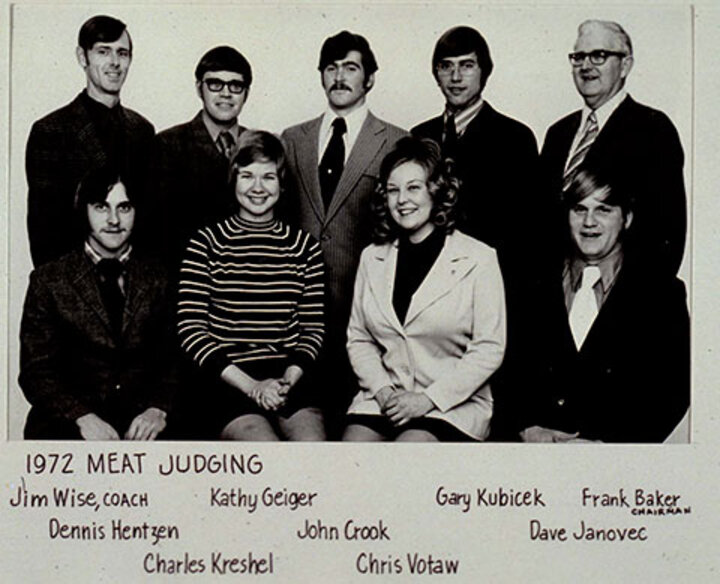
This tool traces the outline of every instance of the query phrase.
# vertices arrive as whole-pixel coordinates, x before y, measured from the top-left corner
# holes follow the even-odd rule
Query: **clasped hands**
[[[286,370],[282,378],[269,378],[257,381],[249,388],[249,396],[261,407],[267,410],[274,411],[280,408],[286,403],[288,394],[290,390],[297,382],[302,374],[302,370],[299,367],[290,365]]]
[[[412,419],[423,416],[434,408],[434,404],[424,393],[408,391],[390,386],[385,386],[376,393],[375,398],[379,405],[382,413],[396,426],[400,426],[407,423]]]

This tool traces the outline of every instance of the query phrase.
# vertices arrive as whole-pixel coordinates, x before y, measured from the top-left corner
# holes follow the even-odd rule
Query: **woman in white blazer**
[[[436,142],[410,137],[400,140],[383,161],[373,211],[375,221],[372,244],[363,251],[356,281],[346,347],[361,390],[350,405],[344,441],[441,441],[482,440],[488,435],[493,406],[488,380],[503,360],[506,330],[503,284],[494,249],[452,228],[459,184],[450,172],[451,160],[443,161]]]

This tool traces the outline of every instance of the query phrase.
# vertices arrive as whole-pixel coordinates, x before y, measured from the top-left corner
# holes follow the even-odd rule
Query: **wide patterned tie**
[[[598,307],[594,289],[594,285],[597,283],[601,276],[600,269],[596,266],[586,266],[583,271],[581,286],[574,298],[569,315],[569,321],[572,334],[577,348],[579,351],[598,313]]]
[[[323,156],[319,168],[319,175],[322,197],[326,211],[329,206],[343,170],[345,159],[345,147],[343,136],[347,131],[347,127],[344,118],[338,117],[333,122],[333,133]]]
[[[235,144],[235,141],[232,135],[229,131],[223,131],[218,135],[217,142],[221,150],[224,155],[228,160],[231,158]]]
[[[568,189],[574,177],[585,158],[597,135],[599,130],[595,113],[593,110],[587,118],[582,138],[578,144],[568,163],[567,168],[563,176],[563,192]]]

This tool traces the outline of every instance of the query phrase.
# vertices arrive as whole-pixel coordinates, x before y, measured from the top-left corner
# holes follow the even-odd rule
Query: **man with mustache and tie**
[[[188,240],[198,228],[214,223],[233,213],[235,209],[234,198],[228,192],[229,162],[240,134],[246,129],[238,123],[238,117],[247,99],[252,81],[251,65],[240,52],[230,46],[219,46],[211,49],[202,56],[195,69],[195,87],[203,107],[191,121],[161,131],[156,137],[153,191],[158,200],[162,218],[162,253],[171,269],[178,270]]]
[[[346,333],[352,298],[354,281],[361,251],[370,243],[370,201],[383,157],[406,132],[399,128],[375,117],[368,109],[365,98],[374,85],[377,63],[367,40],[360,35],[343,31],[325,40],[321,50],[318,68],[329,106],[324,115],[284,130],[282,137],[287,151],[287,162],[295,187],[288,202],[301,226],[320,242],[326,267],[326,338],[323,358],[319,361],[318,391],[322,392],[328,437],[338,439],[343,429],[344,416],[351,399],[357,390],[346,352]]]

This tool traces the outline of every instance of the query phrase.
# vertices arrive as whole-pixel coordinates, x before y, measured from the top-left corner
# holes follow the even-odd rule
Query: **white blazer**
[[[444,420],[479,441],[487,437],[493,406],[488,379],[503,361],[506,336],[506,322],[503,283],[494,248],[455,230],[446,240],[440,254],[411,300],[404,324],[399,322],[392,303],[398,248],[397,242],[367,247],[362,254],[355,284],[347,347],[351,363],[362,389],[355,397],[347,413],[381,415],[374,394],[383,387],[389,385],[426,394],[436,406],[426,416]]]

